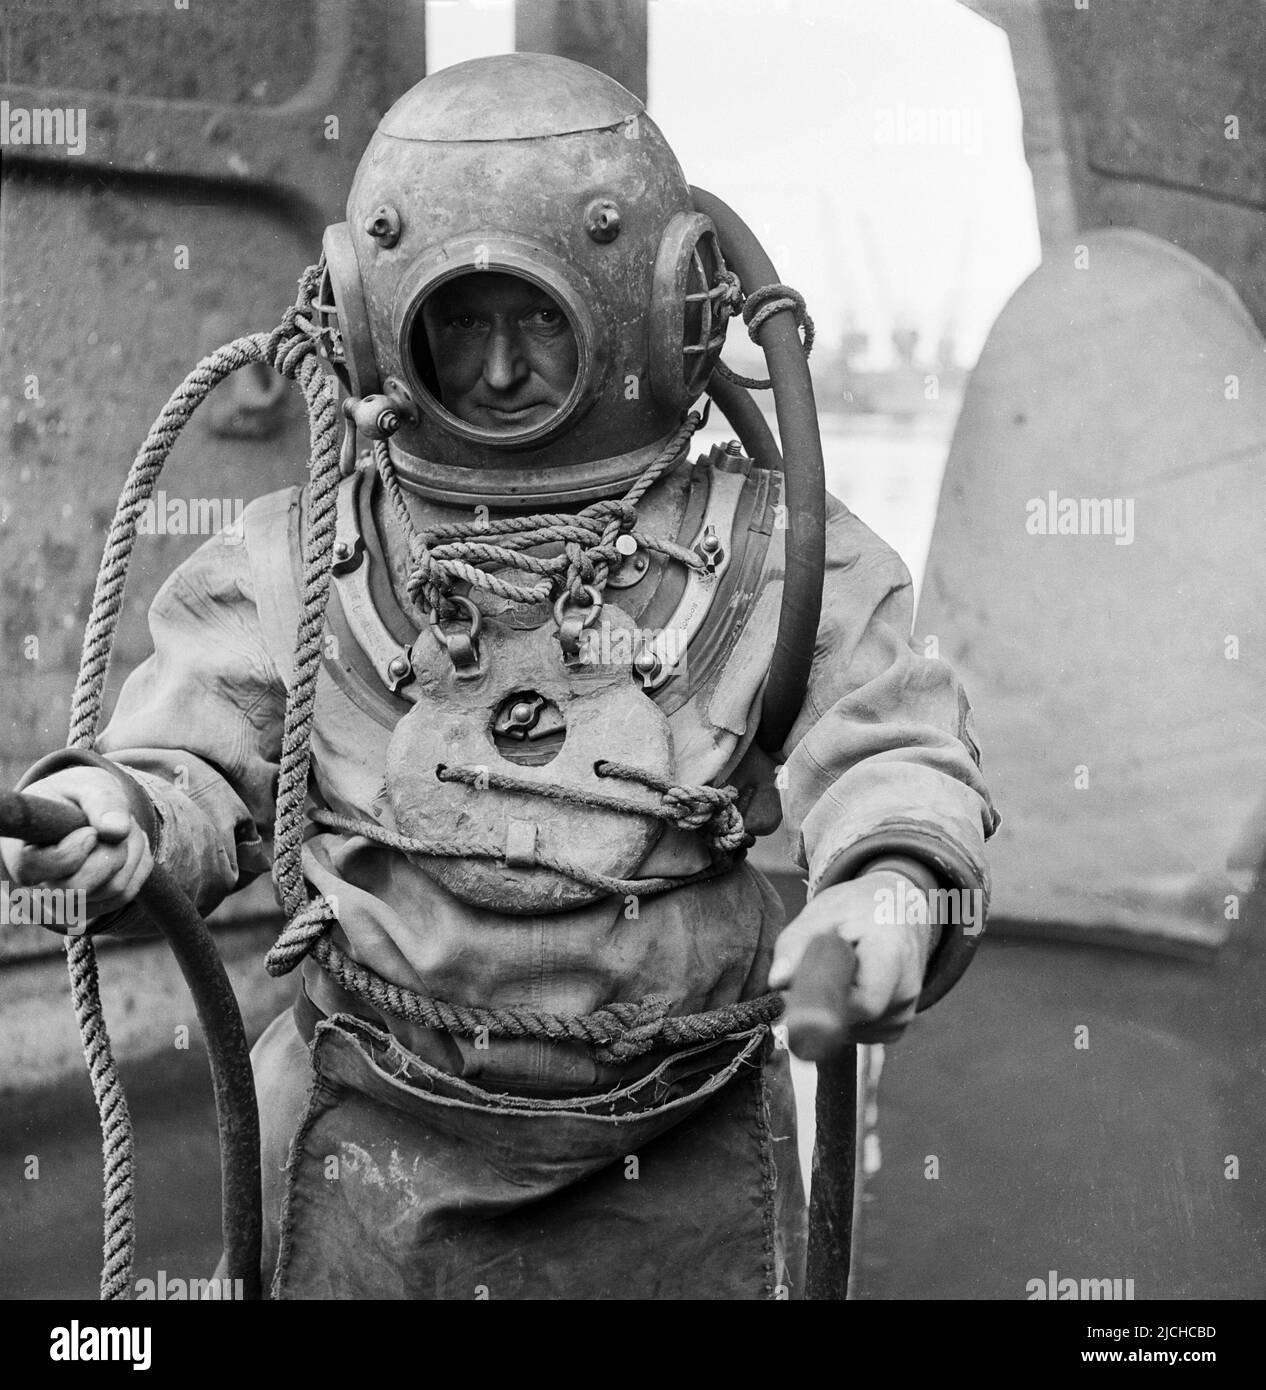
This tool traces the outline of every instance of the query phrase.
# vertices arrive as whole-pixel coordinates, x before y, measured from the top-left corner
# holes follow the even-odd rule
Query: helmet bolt
[[[626,533],[616,537],[615,544],[615,548],[620,555],[627,556],[632,556],[637,551],[637,543],[633,536]]]
[[[388,674],[398,680],[411,672],[411,668],[408,657],[402,654],[393,658],[388,665]]]
[[[340,539],[335,541],[333,549],[334,556],[336,560],[346,560],[351,554],[351,547],[348,541]]]
[[[585,224],[586,230],[591,239],[600,244],[610,243],[618,237],[621,227],[621,213],[619,207],[613,200],[605,198],[593,199],[586,209],[585,216]]]
[[[373,395],[364,398],[356,403],[352,410],[352,415],[357,431],[368,438],[380,440],[388,437],[400,427],[399,413],[384,395]]]
[[[396,209],[388,204],[380,205],[364,222],[364,231],[384,249],[389,249],[398,243],[401,233],[401,219]]]
[[[530,722],[532,715],[532,707],[524,701],[514,705],[510,713],[510,722],[516,725],[525,725]]]

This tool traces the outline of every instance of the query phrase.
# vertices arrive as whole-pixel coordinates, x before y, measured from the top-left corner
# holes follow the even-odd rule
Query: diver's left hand
[[[848,995],[849,1043],[889,1043],[899,1038],[913,1019],[935,930],[925,922],[892,921],[891,904],[914,889],[909,879],[891,870],[882,870],[823,889],[783,931],[777,941],[769,979],[770,989],[786,989],[791,983],[809,941],[819,934],[836,933],[853,947],[857,960],[857,971]]]

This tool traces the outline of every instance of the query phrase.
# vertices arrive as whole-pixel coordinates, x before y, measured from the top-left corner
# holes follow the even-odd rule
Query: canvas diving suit
[[[767,1030],[667,1058],[655,1052],[624,1068],[597,1065],[583,1047],[532,1040],[469,1040],[376,1016],[307,962],[300,1005],[276,1019],[254,1050],[265,1151],[265,1270],[282,1296],[643,1296],[746,1297],[801,1289],[805,1221],[787,1059]],[[214,537],[169,577],[150,611],[155,653],[129,678],[98,747],[140,784],[160,863],[188,888],[203,913],[268,866],[282,717],[298,604],[300,491],[264,496],[246,510],[243,541]],[[406,857],[356,836],[317,831],[305,842],[304,869],[313,887],[335,897],[346,951],[386,979],[451,1000],[583,1011],[663,992],[681,1014],[761,994],[783,909],[768,881],[747,863],[720,877],[640,901],[632,917],[622,897],[540,917],[499,914],[464,903]],[[831,501],[823,617],[807,701],[794,728],[777,791],[766,768],[762,793],[778,795],[813,892],[884,850],[900,849],[933,864],[947,886],[984,888],[983,842],[995,817],[979,771],[966,700],[949,668],[910,650],[911,585],[901,560],[841,504]],[[774,630],[783,532],[749,513],[764,552],[739,640],[669,717],[682,780],[724,782],[747,753]],[[344,644],[332,644],[320,680],[313,748],[313,799],[371,818],[382,805],[388,737],[408,703],[393,696]],[[383,616],[403,632],[402,559],[367,469],[343,486],[356,500],[369,570],[393,579]],[[679,529],[718,473],[708,464],[679,467],[647,499],[648,521]],[[638,872],[685,876],[701,866],[697,840],[668,828]],[[940,996],[966,964],[971,942],[947,932],[930,965],[925,1000]]]

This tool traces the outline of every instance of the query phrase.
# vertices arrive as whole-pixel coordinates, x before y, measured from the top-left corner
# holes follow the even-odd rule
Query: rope
[[[102,1012],[96,956],[90,937],[67,938],[66,951],[74,1010],[100,1121],[103,1165],[103,1264],[100,1280],[100,1299],[109,1301],[131,1298],[135,1232],[133,1189],[134,1144],[130,1114]]]
[[[301,608],[296,637],[293,678],[287,692],[275,814],[275,847],[273,877],[289,922],[299,916],[309,905],[302,869],[302,845],[309,776],[311,732],[315,711],[317,678],[323,653],[324,614],[329,594],[339,472],[338,417],[331,384],[318,365],[315,346],[310,339],[296,371],[309,411],[311,452],[304,541]]]
[[[806,358],[810,355],[814,342],[816,326],[808,313],[805,298],[792,287],[779,283],[761,287],[753,291],[742,303],[742,316],[753,342],[757,342],[759,331],[774,314],[787,310],[794,312],[798,327],[803,333],[803,346]],[[735,372],[719,360],[714,370],[728,381],[748,389],[762,390],[771,388],[772,380],[746,377]],[[725,272],[735,288],[738,282],[732,272]]]
[[[316,361],[311,324],[303,317],[313,298],[324,266],[310,266],[301,277],[298,297],[272,334],[241,337],[201,360],[178,387],[157,417],[131,466],[111,524],[96,581],[72,703],[68,746],[89,749],[96,738],[110,658],[122,606],[123,590],[140,517],[171,449],[195,410],[220,381],[247,363],[262,362],[302,384],[313,423],[313,450],[317,451],[319,415],[321,442],[333,437],[334,405],[332,392]],[[65,949],[75,1011],[101,1124],[104,1180],[104,1234],[100,1298],[113,1301],[132,1297],[135,1241],[133,1174],[134,1145],[131,1121],[101,1005],[96,955],[90,938],[70,938]]]
[[[738,794],[734,787],[718,788],[706,785],[676,785],[635,767],[604,760],[594,766],[599,777],[614,777],[638,783],[661,794],[662,801],[647,807],[640,807],[623,798],[596,793],[583,788],[571,788],[533,782],[482,767],[439,767],[436,774],[439,781],[456,781],[500,790],[515,791],[567,803],[593,806],[633,814],[652,815],[684,830],[700,830],[717,849],[734,851],[750,843],[734,804]],[[734,816],[738,818],[738,838],[733,840]]]
[[[621,561],[615,542],[621,534],[630,534],[645,547],[695,569],[704,562],[690,550],[636,530],[636,506],[649,488],[682,458],[704,417],[692,411],[622,499],[601,499],[575,513],[542,514],[439,525],[419,531],[412,518],[385,440],[375,443],[375,464],[395,513],[407,537],[411,563],[405,586],[410,598],[422,611],[445,615],[452,586],[460,581],[516,603],[536,603],[552,598],[556,585],[578,603],[587,603],[586,587],[604,588],[609,571]],[[485,570],[487,564],[541,575],[536,584],[517,583]],[[561,545],[561,552],[548,558],[524,553],[549,544]]]
[[[638,768],[604,759],[594,767],[598,775],[641,783],[659,792],[664,799],[662,815],[680,828],[702,830],[715,848],[725,852],[733,852],[754,842],[746,832],[736,804],[737,792],[734,787],[719,788],[706,785],[678,785],[655,777]]]
[[[598,1062],[624,1063],[656,1048],[672,1048],[696,1045],[774,1021],[783,1011],[782,997],[775,992],[699,1014],[668,1017],[671,1001],[663,995],[647,995],[639,1002],[615,1003],[590,1014],[557,1013],[520,1006],[493,1008],[450,1004],[390,983],[353,960],[330,941],[321,941],[312,952],[322,967],[342,988],[381,1012],[410,1023],[466,1037],[529,1038],[587,1045]]]

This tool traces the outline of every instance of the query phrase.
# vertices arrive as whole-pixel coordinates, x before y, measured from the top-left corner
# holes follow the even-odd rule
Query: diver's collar
[[[393,440],[388,444],[399,482],[408,491],[428,499],[462,507],[486,506],[492,509],[519,509],[536,506],[551,508],[564,503],[589,502],[621,495],[643,474],[681,427],[676,426],[661,438],[635,451],[590,463],[564,465],[555,468],[499,466],[476,468],[434,463],[403,451]]]

